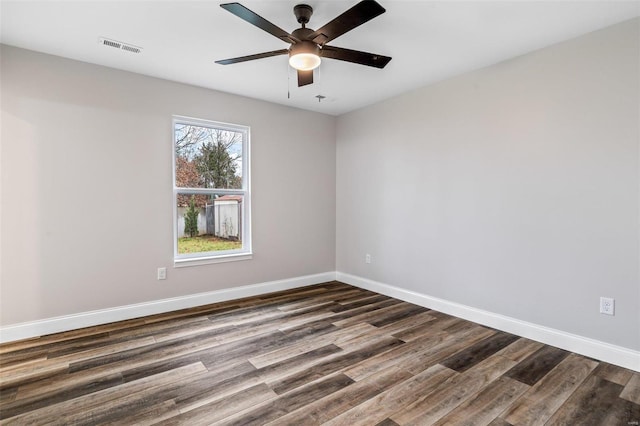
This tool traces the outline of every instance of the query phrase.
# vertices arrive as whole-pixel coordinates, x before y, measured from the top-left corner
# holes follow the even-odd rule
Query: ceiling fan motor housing
[[[291,45],[289,52],[290,56],[294,56],[298,54],[304,53],[309,54],[313,54],[320,57],[320,47],[315,43],[307,40]]]

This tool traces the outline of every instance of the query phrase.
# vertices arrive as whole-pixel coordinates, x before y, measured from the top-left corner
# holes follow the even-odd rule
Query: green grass
[[[239,241],[232,241],[208,235],[201,235],[203,236],[178,238],[178,253],[181,254],[228,250],[238,249],[242,248],[242,243]]]

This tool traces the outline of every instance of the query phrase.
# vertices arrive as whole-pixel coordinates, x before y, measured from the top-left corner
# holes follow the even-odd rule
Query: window
[[[249,127],[175,116],[173,120],[174,144],[174,256],[176,266],[246,259],[251,257],[249,170]]]

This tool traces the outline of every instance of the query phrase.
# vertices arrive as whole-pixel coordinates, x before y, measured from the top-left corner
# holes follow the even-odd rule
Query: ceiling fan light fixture
[[[289,54],[289,64],[297,70],[304,71],[309,71],[318,67],[321,62],[320,53],[320,49],[318,45],[309,41],[302,41],[291,46]]]
[[[302,53],[291,56],[289,60],[289,64],[294,68],[301,71],[307,71],[312,70],[316,68],[320,65],[321,61],[320,57],[314,54],[308,53]]]

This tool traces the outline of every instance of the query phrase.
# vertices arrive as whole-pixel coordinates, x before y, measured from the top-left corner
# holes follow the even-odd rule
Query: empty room
[[[627,426],[640,424],[640,1],[405,1],[401,0],[273,1],[0,1],[0,425],[534,425]]]

